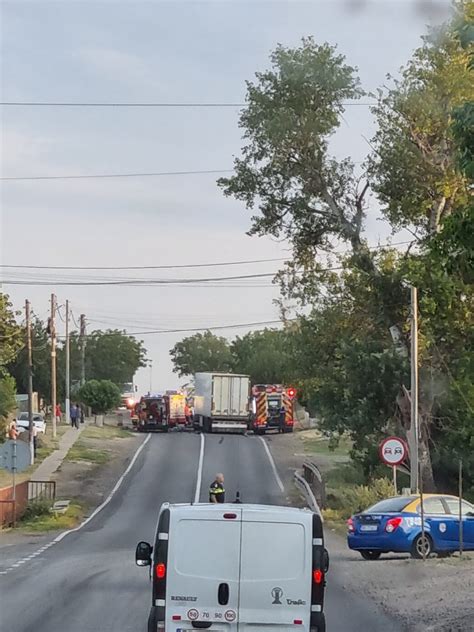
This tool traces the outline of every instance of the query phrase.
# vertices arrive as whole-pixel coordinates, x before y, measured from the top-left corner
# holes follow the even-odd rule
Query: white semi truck
[[[250,376],[225,373],[211,373],[201,372],[195,374],[194,413],[194,428],[209,433],[223,431],[245,433],[249,427]]]

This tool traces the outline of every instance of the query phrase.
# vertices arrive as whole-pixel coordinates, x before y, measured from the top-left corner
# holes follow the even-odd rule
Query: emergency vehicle
[[[294,402],[296,395],[296,389],[292,387],[285,387],[281,385],[271,385],[259,384],[252,387],[252,411],[250,423],[250,427],[257,434],[265,434],[266,430],[275,429],[279,432],[293,432],[294,424]]]
[[[165,504],[161,507],[153,545],[143,541],[138,543],[135,558],[137,566],[150,566],[152,600],[148,623],[148,632],[190,632],[196,628],[230,632],[288,632],[295,629],[304,632],[325,632],[324,601],[325,578],[329,565],[329,558],[324,546],[322,518],[308,509],[244,504]]]
[[[140,432],[150,432],[157,431],[168,432],[169,428],[176,426],[176,418],[170,418],[169,397],[162,395],[153,395],[149,394],[142,397],[137,407],[138,420],[137,423],[137,430]]]

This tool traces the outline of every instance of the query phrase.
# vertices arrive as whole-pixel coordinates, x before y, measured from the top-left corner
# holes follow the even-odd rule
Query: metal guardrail
[[[314,494],[308,482],[295,470],[294,477],[294,481],[295,485],[302,493],[305,498],[308,505],[311,510],[319,515],[323,519],[321,512],[320,506],[318,504]]]
[[[56,481],[41,481],[29,480],[28,483],[28,501],[31,502],[45,501],[43,500],[50,501],[52,505],[55,501],[56,495]]]
[[[309,484],[319,506],[324,508],[326,505],[326,490],[324,481],[321,473],[317,465],[311,461],[307,460],[303,462],[303,474],[305,481]]]

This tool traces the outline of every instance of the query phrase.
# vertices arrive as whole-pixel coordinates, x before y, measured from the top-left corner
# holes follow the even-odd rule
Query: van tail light
[[[388,520],[385,527],[385,531],[388,533],[392,533],[401,525],[403,518],[401,517],[395,517]]]
[[[163,563],[157,563],[155,569],[156,577],[161,580],[165,578],[166,576],[166,565]]]
[[[312,554],[311,587],[311,603],[310,628],[315,629],[319,627],[319,613],[322,612],[324,600],[324,588],[325,584],[323,571],[325,555],[323,530],[322,519],[320,515],[313,513],[312,528]]]
[[[349,533],[354,533],[355,529],[353,518],[349,518],[347,521],[347,528]]]

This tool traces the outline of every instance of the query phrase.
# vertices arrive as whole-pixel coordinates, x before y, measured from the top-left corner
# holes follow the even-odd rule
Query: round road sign
[[[232,622],[236,620],[236,612],[233,610],[227,610],[224,615],[225,620],[228,622]]]
[[[380,459],[386,464],[390,466],[396,466],[402,463],[408,457],[408,447],[404,440],[396,437],[388,437],[382,441],[379,447]]]
[[[199,618],[199,614],[198,610],[194,609],[190,609],[187,614],[189,620],[191,621],[195,621]]]
[[[7,440],[0,448],[0,468],[6,469],[7,471],[11,472],[15,469],[16,473],[22,472],[30,466],[31,460],[30,445],[23,441]]]

